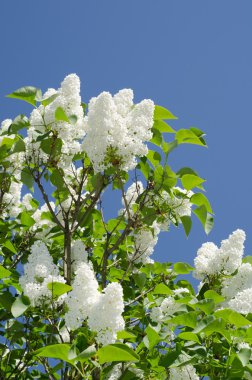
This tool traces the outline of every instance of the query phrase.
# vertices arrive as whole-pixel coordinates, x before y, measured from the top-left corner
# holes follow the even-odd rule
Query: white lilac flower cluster
[[[31,248],[31,254],[29,255],[27,264],[24,265],[24,274],[20,277],[19,281],[24,293],[30,299],[32,306],[40,306],[44,304],[51,304],[53,295],[51,290],[49,290],[48,285],[49,283],[58,282],[65,283],[64,277],[60,276],[58,267],[53,263],[53,260],[47,249],[46,245],[40,241],[36,241]],[[64,295],[57,299],[57,304],[61,304],[64,300],[66,296]]]
[[[119,380],[127,368],[129,369],[132,374],[134,374],[134,379],[139,379],[144,380],[144,372],[140,369],[135,367],[133,364],[129,363],[130,364],[126,363],[123,366],[123,368],[121,363],[114,365],[113,369],[111,370],[106,378],[106,380]]]
[[[11,180],[10,185],[8,191],[4,191],[1,207],[4,216],[8,214],[11,218],[15,218],[21,211],[19,207],[20,203],[22,184],[20,181],[21,174],[21,170],[23,159],[24,153],[16,152],[8,155],[8,165],[7,174],[16,178]],[[5,145],[5,140],[13,140],[17,137],[13,134],[7,135],[8,130],[12,123],[12,119],[6,119],[1,123],[0,134],[0,150],[1,146]]]
[[[88,107],[87,130],[87,135],[83,142],[82,149],[86,151],[92,162],[95,172],[102,171],[114,164],[118,165],[121,169],[126,171],[136,168],[136,156],[145,156],[148,152],[148,148],[144,143],[148,141],[152,138],[152,133],[151,129],[153,125],[154,105],[152,100],[146,99],[137,104],[133,105],[133,91],[129,89],[123,89],[113,96],[108,92],[103,92],[97,97],[90,100]]]
[[[144,264],[154,262],[150,257],[158,240],[158,236],[161,230],[167,230],[171,220],[175,220],[181,222],[181,217],[186,216],[191,216],[191,208],[190,197],[194,194],[178,187],[173,188],[174,193],[170,194],[165,191],[162,192],[161,196],[151,194],[147,194],[145,202],[148,207],[153,208],[154,213],[159,206],[162,211],[162,222],[155,221],[149,228],[143,228],[134,232],[134,240],[135,244],[134,249],[134,253],[129,254],[129,259],[135,263],[142,263]],[[126,219],[129,217],[134,218],[134,216],[137,211],[138,207],[136,202],[138,197],[143,193],[144,189],[143,185],[141,181],[136,181],[128,188],[122,200],[123,209],[119,213],[124,215]]]
[[[195,267],[195,277],[207,281],[212,277],[218,277],[221,281],[221,292],[225,299],[225,303],[222,305],[244,314],[252,313],[252,306],[251,302],[252,292],[252,267],[250,263],[242,263],[244,251],[245,232],[238,229],[230,235],[228,239],[222,241],[220,249],[213,243],[204,243],[198,251],[197,256],[194,261]]]
[[[205,277],[223,274],[226,275],[230,275],[238,269],[242,263],[242,258],[244,250],[245,232],[239,229],[231,234],[228,239],[222,241],[220,249],[214,243],[210,242],[204,243],[200,249],[198,250],[197,255],[194,261],[195,269],[194,275],[198,279],[204,279]]]
[[[145,228],[140,229],[139,231],[134,234],[134,238],[135,246],[134,253],[130,254],[129,253],[129,258],[132,262],[137,263],[144,263],[142,264],[151,263],[155,262],[150,258],[150,257],[154,251],[154,249],[158,241],[158,235],[160,231],[158,224],[155,221],[149,229]]]
[[[151,318],[153,322],[160,323],[168,319],[175,313],[179,310],[180,306],[180,304],[175,302],[175,300],[171,295],[163,300],[160,306],[152,308],[150,312],[150,318]]]
[[[84,246],[81,242],[75,241],[73,248],[75,275],[72,286],[72,290],[68,295],[66,302],[68,310],[65,316],[66,326],[71,329],[75,329],[81,326],[86,319],[89,327],[92,331],[97,333],[96,341],[100,344],[105,345],[116,342],[117,337],[117,332],[123,330],[125,325],[122,315],[124,308],[123,297],[123,293],[121,285],[117,283],[109,283],[102,293],[98,290],[98,283],[92,265],[88,262],[87,253]]]
[[[45,162],[48,158],[47,154],[40,149],[40,142],[36,139],[49,131],[52,131],[57,134],[57,137],[61,139],[63,144],[61,150],[62,156],[59,165],[64,168],[68,168],[71,163],[73,155],[81,151],[81,146],[80,141],[85,137],[85,124],[83,110],[81,103],[80,88],[80,78],[75,74],[69,74],[63,81],[60,88],[57,90],[51,88],[47,90],[42,99],[49,99],[53,100],[44,106],[43,104],[33,110],[30,117],[30,127],[28,130],[28,135],[25,140],[27,149],[26,154],[31,160],[37,163],[41,162]],[[57,110],[63,110],[64,116],[56,117]]]
[[[196,372],[195,368],[191,365],[186,365],[184,366],[170,368],[169,380],[199,380],[199,376],[196,373]]]

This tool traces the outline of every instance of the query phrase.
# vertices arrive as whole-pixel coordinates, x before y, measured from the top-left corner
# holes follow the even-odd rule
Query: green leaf
[[[206,144],[203,138],[198,136],[197,135],[194,130],[190,129],[191,130],[186,129],[182,129],[176,132],[176,140],[177,140],[179,144],[186,143],[190,144],[194,144],[202,146],[206,146]]]
[[[117,339],[133,340],[134,340],[138,337],[136,335],[128,331],[122,330],[124,331],[119,331],[117,334]]]
[[[15,142],[15,139],[11,138],[7,136],[6,136],[1,140],[0,145],[1,147],[5,146],[8,150],[12,147]]]
[[[141,290],[144,286],[146,282],[147,278],[146,274],[144,273],[137,273],[133,275],[134,280],[136,284],[139,288]]]
[[[244,257],[242,261],[244,263],[250,263],[252,266],[252,256],[248,255]]]
[[[193,312],[188,312],[174,317],[170,320],[168,321],[171,322],[173,324],[181,325],[193,328],[196,326],[197,322],[197,318],[198,312],[192,311]]]
[[[193,332],[197,334],[198,333],[205,329],[208,325],[212,323],[215,319],[213,315],[209,315],[199,321],[193,331]]]
[[[40,90],[34,87],[30,86],[25,86],[27,87],[22,87],[16,90],[12,93],[7,95],[8,98],[13,98],[22,100],[34,106],[36,105],[36,99],[35,99]]]
[[[220,295],[216,292],[213,290],[209,290],[204,293],[204,298],[213,299],[216,304],[223,302],[225,299],[226,298]]]
[[[158,147],[162,145],[163,141],[163,139],[162,135],[160,131],[154,128],[152,128],[153,135],[150,141],[152,143],[158,146]]]
[[[242,327],[248,325],[252,325],[252,322],[247,319],[244,317],[239,313],[230,309],[221,309],[223,310],[219,310],[214,313],[217,318],[221,318],[237,327]]]
[[[96,349],[94,345],[90,346],[75,357],[71,359],[72,361],[77,362],[77,361],[82,363],[83,362],[87,361],[90,358],[96,354]]]
[[[68,344],[53,344],[55,345],[51,345],[41,348],[34,352],[35,355],[37,356],[51,358],[62,360],[64,361],[72,364],[74,362],[68,358],[68,354],[70,350],[70,345]]]
[[[198,218],[202,224],[206,233],[208,234],[212,229],[213,227],[214,221],[213,217],[209,214],[207,212],[205,205],[203,205],[193,210],[194,213]]]
[[[202,184],[205,180],[195,175],[191,174],[186,174],[182,176],[181,181],[184,188],[189,191],[195,187],[197,187]]]
[[[21,114],[22,115],[18,115],[12,122],[12,123],[9,128],[8,132],[11,134],[15,134],[20,130],[24,128],[27,128],[30,124],[29,120],[26,116]]]
[[[146,329],[145,332],[147,334],[148,342],[147,344],[147,348],[152,349],[161,339],[161,338],[157,331],[153,327],[149,325]]]
[[[144,162],[144,158],[141,158],[137,166],[138,169],[140,169],[146,179],[150,178],[149,177],[149,174],[151,169],[149,164],[145,161]]]
[[[194,194],[190,199],[190,202],[195,205],[198,206],[200,206],[204,205],[209,213],[213,213],[210,203],[205,195],[201,193],[196,193],[198,194]]]
[[[239,359],[244,367],[249,363],[251,355],[251,349],[243,348],[236,354]]]
[[[16,318],[20,316],[26,311],[30,304],[29,298],[23,295],[17,298],[16,299],[12,305],[11,309],[12,315]]]
[[[175,173],[171,170],[169,166],[165,166],[164,168],[160,165],[159,165],[155,168],[154,175],[154,180],[157,186],[158,187],[163,186],[163,188],[167,191],[169,191],[171,187],[173,187],[176,185],[177,181],[177,177]]]
[[[41,100],[41,104],[44,106],[46,106],[52,103],[59,95],[60,94],[56,93],[47,98]]]
[[[48,289],[51,290],[54,297],[58,297],[72,290],[72,287],[64,283],[58,282],[52,282],[47,284]]]
[[[114,343],[116,344],[112,344],[104,346],[99,349],[97,355],[98,353],[99,362],[100,364],[104,364],[104,363],[117,361],[120,362],[125,362],[130,361],[135,362],[139,361],[139,356],[129,347],[125,344],[119,343]]]
[[[58,121],[64,121],[69,123],[70,122],[68,117],[63,108],[62,107],[58,107],[55,111],[55,119]]]
[[[72,125],[76,124],[76,123],[78,119],[76,115],[70,115],[68,118],[71,124],[74,124]]]
[[[192,221],[190,216],[184,216],[180,217],[182,223],[186,234],[186,236],[188,236],[191,230],[192,225]]]
[[[216,319],[207,324],[200,332],[203,333],[203,332],[208,336],[218,333],[225,337],[228,342],[230,343],[231,341],[231,337],[229,332],[224,321],[221,318],[217,318],[219,319]],[[213,316],[209,316],[207,317],[211,317]]]
[[[163,151],[165,154],[166,155],[170,154],[178,145],[177,140],[173,140],[175,141],[169,142],[171,143],[163,142],[162,147]]]
[[[51,133],[51,131],[49,131],[43,134],[41,134],[37,137],[36,142],[42,141],[43,140],[48,137]]]
[[[0,264],[0,279],[6,278],[10,277],[11,273],[10,271],[5,268]]]
[[[198,176],[197,172],[196,172],[192,169],[189,167],[183,167],[176,172],[178,173],[176,173],[179,178],[183,177],[186,174],[191,174],[197,176]]]
[[[57,155],[59,155],[61,152],[62,142],[61,140],[57,138],[56,140],[53,138],[43,139],[40,146],[43,151],[47,154],[52,154],[52,152],[54,156]]]
[[[153,291],[153,294],[170,295],[172,294],[172,292],[170,288],[166,285],[164,283],[161,283],[157,284]]]
[[[35,224],[35,220],[31,217],[27,211],[23,211],[21,214],[20,221],[21,219],[21,224],[25,226],[30,227]]]
[[[28,168],[24,168],[21,173],[21,180],[25,186],[26,185],[33,193],[33,186],[34,180]]]
[[[12,151],[11,154],[20,152],[24,152],[26,151],[26,147],[24,142],[22,138],[20,136],[17,142],[16,142]]]
[[[147,156],[148,160],[151,162],[154,167],[158,165],[160,163],[161,159],[161,155],[157,152],[150,150],[149,149]]]
[[[206,314],[211,314],[213,312],[215,305],[213,299],[205,299],[201,300],[197,303],[193,305],[196,306]]]
[[[177,119],[177,117],[173,115],[170,111],[165,108],[161,106],[155,105],[154,116],[154,120],[160,120],[165,119],[163,120],[170,119]]]
[[[165,122],[164,121],[160,119],[161,120],[155,120],[154,123],[153,127],[158,130],[162,133],[176,133],[176,131],[170,126]]]
[[[198,336],[194,333],[190,332],[183,332],[179,334],[178,337],[179,338],[183,340],[193,341],[198,343],[201,344],[201,343]]]
[[[187,263],[182,262],[178,262],[174,264],[174,271],[178,274],[189,274],[193,269],[194,268]]]
[[[5,247],[10,251],[15,254],[17,254],[17,252],[15,248],[10,240],[6,240],[3,244],[4,248]]]
[[[53,171],[50,177],[50,179],[51,183],[58,188],[60,188],[64,186],[64,182],[63,177],[64,179],[64,173],[61,173],[60,170],[57,169],[53,170]]]
[[[11,311],[12,305],[15,299],[9,291],[5,291],[1,294],[0,295],[0,306],[1,304],[3,308],[9,311]]]

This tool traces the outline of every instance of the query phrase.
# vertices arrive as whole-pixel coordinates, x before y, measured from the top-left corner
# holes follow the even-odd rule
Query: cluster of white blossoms
[[[158,241],[158,236],[161,230],[167,230],[171,220],[175,222],[177,221],[181,222],[181,217],[186,216],[191,216],[191,207],[190,198],[193,194],[190,190],[190,192],[175,186],[173,193],[169,194],[164,190],[161,195],[153,194],[149,193],[144,201],[146,206],[153,209],[153,213],[156,213],[158,209],[162,210],[162,222],[155,221],[149,228],[143,228],[134,232],[134,239],[135,245],[133,253],[129,254],[129,259],[135,263],[141,263],[145,264],[154,262],[150,258]],[[123,209],[119,211],[119,214],[124,215],[126,219],[135,217],[138,209],[137,200],[142,193],[143,195],[144,187],[141,181],[136,181],[128,188],[122,200]]]
[[[221,241],[221,246],[219,249],[214,243],[208,242],[203,244],[201,248],[198,250],[196,258],[194,260],[195,270],[194,274],[197,279],[203,279],[207,277],[212,276],[223,274],[226,275],[230,275],[236,271],[240,267],[242,263],[242,258],[244,251],[245,231],[238,229],[231,234],[228,239]]]
[[[150,312],[150,318],[151,318],[153,322],[160,323],[168,319],[175,313],[180,309],[180,304],[175,302],[175,300],[171,295],[163,300],[160,306],[152,308]]]
[[[26,156],[36,162],[45,162],[48,158],[47,154],[40,149],[40,142],[36,140],[40,136],[50,131],[56,133],[58,138],[62,139],[61,158],[59,165],[64,168],[69,166],[72,160],[73,155],[81,151],[81,145],[80,141],[85,137],[85,125],[83,109],[81,104],[80,87],[80,78],[75,74],[69,74],[63,81],[60,88],[57,90],[49,88],[43,96],[43,100],[50,99],[45,107],[43,104],[33,110],[30,117],[30,122],[31,126],[28,130],[28,135],[25,140],[27,149]],[[62,113],[61,110],[63,110],[63,115],[57,115],[57,113]]]
[[[11,218],[15,218],[20,212],[20,200],[21,196],[22,184],[20,181],[21,171],[20,169],[22,165],[23,159],[23,153],[17,152],[8,155],[8,166],[7,164],[6,174],[16,178],[14,179],[12,178],[7,191],[7,183],[4,184],[5,181],[3,180],[4,176],[1,180],[1,184],[4,188],[0,189],[3,194],[1,208],[4,212],[3,213],[4,217],[8,214]],[[6,119],[1,123],[0,134],[0,149],[11,140],[14,142],[16,136],[13,134],[7,135],[8,130],[12,123],[12,119]]]
[[[144,189],[143,185],[141,181],[136,181],[131,184],[127,190],[124,196],[124,198],[122,198],[122,205],[125,207],[119,211],[119,214],[123,214],[126,218],[130,217],[132,218],[134,216],[135,212],[134,208],[138,206],[136,202],[138,197],[143,193]]]
[[[144,264],[149,263],[153,263],[153,261],[150,257],[154,251],[154,249],[158,241],[158,235],[160,231],[158,224],[155,221],[149,229],[145,228],[140,229],[139,231],[134,234],[134,240],[135,246],[134,253],[130,254],[129,253],[129,258],[132,262],[137,263],[142,263]]]
[[[230,299],[234,297],[237,293],[241,292],[246,289],[251,288],[252,288],[252,265],[249,263],[242,263],[237,272],[234,276],[226,278],[223,279],[222,284],[222,294],[226,299]]]
[[[20,277],[19,281],[24,293],[24,295],[28,296],[33,306],[39,306],[45,304],[51,304],[53,296],[51,290],[49,290],[48,285],[49,283],[58,282],[65,283],[65,279],[59,275],[59,270],[57,266],[53,263],[53,259],[44,243],[40,241],[36,241],[31,248],[31,253],[28,257],[28,263],[24,265],[24,274]],[[57,304],[61,304],[64,300],[66,296],[64,295],[57,299]]]
[[[249,288],[237,293],[234,298],[231,299],[228,303],[228,307],[238,312],[246,315],[247,314],[252,313],[252,305],[251,301],[252,297],[252,288]]]
[[[199,380],[199,376],[196,373],[196,372],[195,368],[191,365],[186,365],[184,366],[170,368],[169,380]]]
[[[109,283],[102,293],[98,289],[98,283],[92,266],[88,261],[87,253],[85,247],[81,241],[76,241],[73,246],[73,255],[75,274],[72,286],[72,290],[68,295],[66,302],[68,310],[65,316],[66,326],[71,329],[75,329],[81,326],[87,318],[88,327],[93,331],[97,333],[96,341],[100,344],[105,345],[116,342],[117,337],[117,332],[123,330],[125,325],[122,315],[124,308],[123,297],[123,293],[121,285],[117,283]]]
[[[144,143],[148,141],[152,138],[152,133],[151,129],[153,125],[154,105],[152,100],[146,99],[137,104],[133,105],[133,91],[130,89],[123,89],[113,96],[108,92],[103,92],[97,97],[91,99],[88,106],[87,129],[87,135],[83,142],[82,149],[86,151],[92,162],[95,172],[102,171],[114,164],[120,167],[120,169],[127,171],[135,168],[136,164],[136,156],[145,156],[148,152],[148,148]]]
[[[238,229],[230,235],[228,239],[222,241],[220,249],[214,243],[204,243],[198,251],[197,256],[194,261],[195,265],[195,277],[201,279],[208,281],[208,277],[218,277],[221,282],[221,292],[225,299],[224,306],[232,309],[243,314],[252,313],[252,306],[251,302],[252,292],[252,267],[250,263],[242,263],[242,259],[244,251],[245,232]]]
[[[106,380],[119,380],[127,368],[128,368],[134,377],[134,379],[139,379],[144,380],[144,372],[140,369],[135,367],[134,364],[130,363],[126,363],[122,364],[121,363],[114,365],[114,366],[112,370],[111,370],[106,378]]]

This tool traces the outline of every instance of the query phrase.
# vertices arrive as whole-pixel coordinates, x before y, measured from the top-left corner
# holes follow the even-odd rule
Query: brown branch
[[[34,179],[40,190],[44,200],[52,216],[54,221],[60,228],[60,229],[64,231],[64,226],[61,224],[53,210],[43,186],[41,183],[40,178],[32,173]]]

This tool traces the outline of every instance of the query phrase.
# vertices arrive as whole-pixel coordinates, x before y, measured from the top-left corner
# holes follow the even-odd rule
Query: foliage
[[[252,377],[251,347],[252,335],[252,314],[243,315],[229,307],[228,298],[222,291],[237,274],[241,264],[230,274],[221,269],[213,274],[200,272],[202,283],[197,294],[186,276],[194,269],[187,263],[158,263],[150,259],[161,230],[168,230],[182,225],[188,237],[194,220],[198,218],[207,234],[213,226],[213,211],[203,189],[204,180],[194,170],[185,166],[175,173],[169,165],[170,154],[183,143],[205,147],[204,133],[196,128],[176,130],[164,120],[176,120],[175,116],[162,106],[152,106],[151,100],[134,106],[128,101],[102,94],[91,101],[87,107],[80,101],[77,77],[67,76],[59,90],[49,90],[44,94],[35,87],[23,87],[7,96],[28,102],[34,109],[28,119],[24,114],[3,122],[0,139],[0,225],[1,262],[0,267],[0,342],[1,348],[0,379],[98,379],[180,379],[198,379],[207,376],[212,379],[239,379]],[[98,121],[104,138],[97,136],[90,149],[99,149],[98,140],[106,143],[103,160],[96,163],[87,155],[86,141],[91,123]],[[115,200],[119,193],[124,207],[115,216],[108,212],[103,195],[108,191]],[[118,123],[134,134],[129,141],[132,151],[127,153],[122,136],[118,136],[118,130],[108,129]],[[113,320],[113,312],[118,312],[114,323],[124,327],[120,331],[109,324],[109,319]],[[73,329],[67,322],[78,317],[78,326]],[[123,294],[123,313],[120,312],[120,288]],[[99,330],[94,322],[95,318],[105,323]],[[144,139],[139,137],[142,126],[146,127]],[[141,152],[145,150],[145,154],[135,154],[135,143]],[[246,257],[244,264],[251,266],[251,261]],[[71,310],[72,301],[79,309]],[[124,98],[131,95],[127,92],[123,92]],[[151,116],[150,130],[147,125]]]

